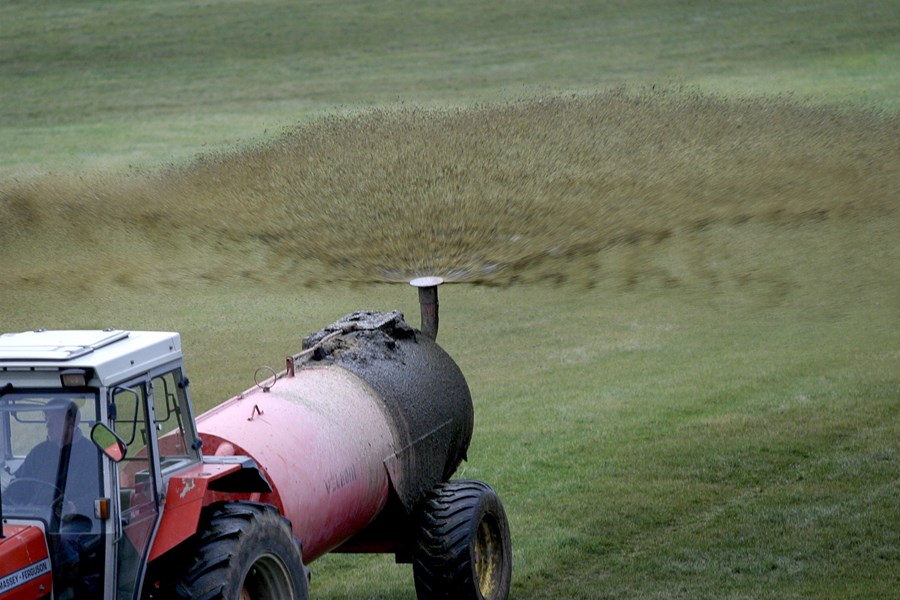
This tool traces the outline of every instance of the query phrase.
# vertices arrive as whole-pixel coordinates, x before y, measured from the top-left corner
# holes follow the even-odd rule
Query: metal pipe
[[[437,287],[444,282],[443,278],[431,276],[417,278],[410,281],[411,285],[418,288],[421,317],[421,324],[420,329],[422,334],[436,341],[439,323],[438,296]]]

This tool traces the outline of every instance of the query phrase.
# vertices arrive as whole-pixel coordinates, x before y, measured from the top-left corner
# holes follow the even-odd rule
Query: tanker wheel
[[[217,505],[201,519],[200,530],[193,540],[193,547],[188,550],[191,563],[183,578],[174,588],[178,598],[197,600],[308,600],[307,572],[303,565],[300,545],[293,536],[288,522],[270,505],[240,502]]]
[[[439,484],[427,494],[421,508],[420,525],[413,558],[413,568],[417,598],[423,600],[504,600],[508,597],[511,581],[511,542],[507,518],[498,495],[485,483],[472,480],[458,480]]]

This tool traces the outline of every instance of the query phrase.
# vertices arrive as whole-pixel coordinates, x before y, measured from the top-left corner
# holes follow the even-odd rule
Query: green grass
[[[465,104],[560,90],[582,91],[621,85],[688,83],[708,91],[747,94],[790,93],[819,102],[864,102],[896,109],[900,79],[900,40],[896,30],[900,10],[893,1],[848,2],[833,0],[802,4],[770,2],[546,2],[523,0],[512,3],[458,2],[448,5],[414,2],[266,2],[93,1],[2,4],[0,11],[0,175],[107,165],[116,168],[185,159],[206,148],[252,140],[309,117],[333,112],[335,107],[364,107],[402,101],[432,105]]]
[[[513,598],[883,598],[900,588],[897,500],[900,488],[900,221],[896,189],[900,189],[900,41],[896,3],[590,2],[436,3],[136,2],[0,3],[0,303],[3,329],[113,326],[181,331],[196,405],[204,409],[250,386],[257,365],[279,366],[306,334],[357,308],[400,309],[416,321],[415,290],[389,281],[435,269],[467,283],[442,287],[440,343],[459,361],[474,393],[477,429],[461,476],[482,478],[498,489],[510,516],[514,547]],[[388,557],[328,556],[313,564],[313,598],[413,599],[410,569]]]

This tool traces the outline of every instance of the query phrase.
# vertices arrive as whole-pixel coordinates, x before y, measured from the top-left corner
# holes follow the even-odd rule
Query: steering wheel
[[[52,492],[51,500],[62,496],[63,492],[55,485],[42,479],[30,477],[19,477],[12,480],[3,494],[3,498],[7,501],[14,504],[30,504],[39,494],[39,488],[43,488]]]

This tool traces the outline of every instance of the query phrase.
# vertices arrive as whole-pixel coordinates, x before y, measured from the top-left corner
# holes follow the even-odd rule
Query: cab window
[[[199,460],[198,450],[193,442],[194,434],[188,410],[187,383],[183,376],[181,369],[177,368],[152,377],[152,386],[154,410],[154,429],[157,436],[162,471],[181,465],[186,461]]]

